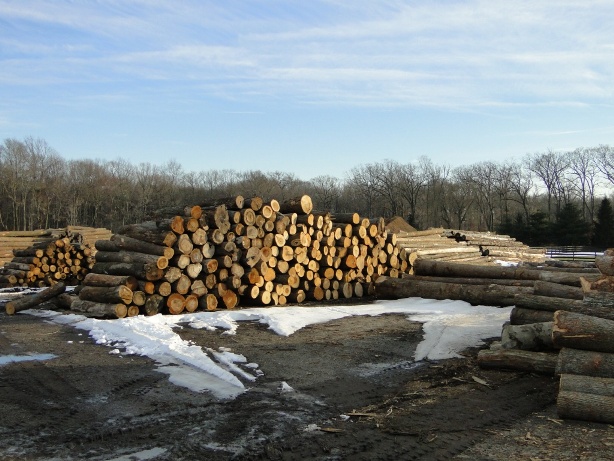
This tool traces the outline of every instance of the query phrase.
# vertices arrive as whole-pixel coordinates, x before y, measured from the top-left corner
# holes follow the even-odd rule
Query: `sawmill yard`
[[[608,425],[558,419],[555,404],[557,382],[554,377],[525,372],[481,369],[476,364],[476,351],[496,335],[511,310],[506,308],[472,307],[465,302],[407,299],[396,301],[338,302],[334,304],[275,308],[256,308],[179,316],[136,317],[119,320],[97,320],[54,311],[24,311],[17,315],[0,314],[0,459],[62,460],[291,459],[337,460],[370,459],[511,459],[611,459],[614,455],[614,429]],[[3,302],[15,296],[3,291]]]
[[[106,230],[64,229],[2,235],[9,254],[0,273],[0,437],[0,460],[242,460],[257,459],[286,460],[515,459],[608,460],[614,458],[613,397],[614,360],[612,356],[614,250],[608,250],[591,264],[575,263],[564,267],[546,259],[544,249],[533,249],[507,236],[436,228],[418,231],[400,220],[367,219],[355,214],[314,213],[308,195],[282,202],[235,196],[212,203],[159,210],[151,221],[123,226],[115,235]]]

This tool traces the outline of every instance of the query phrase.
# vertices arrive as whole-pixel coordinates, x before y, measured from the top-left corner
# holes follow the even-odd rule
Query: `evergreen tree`
[[[610,200],[605,197],[601,202],[597,214],[597,221],[594,227],[593,244],[598,247],[607,248],[614,247],[614,212]]]
[[[557,218],[553,228],[553,235],[558,245],[567,246],[587,245],[589,242],[589,225],[583,219],[580,211],[573,203],[567,202],[557,215]]]

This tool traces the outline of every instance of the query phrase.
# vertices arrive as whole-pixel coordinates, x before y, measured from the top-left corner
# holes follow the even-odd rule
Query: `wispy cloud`
[[[614,2],[593,0],[563,0],[555,2],[472,0],[452,2],[434,1],[317,1],[299,4],[281,1],[227,2],[201,1],[168,2],[154,1],[45,2],[38,1],[0,1],[0,15],[8,25],[0,35],[2,75],[0,79],[4,85],[118,82],[129,80],[199,82],[202,95],[233,98],[282,97],[296,102],[333,103],[384,106],[442,106],[464,108],[518,104],[592,104],[606,100],[612,102],[614,74],[614,31],[603,20],[614,16]]]

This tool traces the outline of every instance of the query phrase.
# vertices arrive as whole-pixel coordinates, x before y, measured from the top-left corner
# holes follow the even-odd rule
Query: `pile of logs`
[[[0,268],[0,286],[24,286],[41,287],[53,285],[61,281],[67,284],[75,285],[80,282],[93,266],[95,250],[90,244],[84,242],[84,238],[82,234],[67,229],[62,231],[54,231],[50,235],[36,238],[37,241],[26,248],[12,250],[13,257]]]
[[[510,324],[503,327],[501,343],[492,349],[479,352],[478,360],[481,366],[513,369],[552,374],[560,377],[557,411],[560,417],[614,424],[614,249],[610,249],[602,256],[597,256],[595,262],[600,274],[578,276],[580,287],[573,289],[569,287],[552,287],[561,298],[551,298],[557,300],[541,303],[548,308],[537,310],[538,302],[524,307],[516,306],[512,311]],[[548,296],[556,293],[551,290]]]
[[[78,226],[69,226],[65,228],[53,229],[44,229],[29,231],[4,231],[0,232],[0,267],[14,258],[13,250],[23,250],[41,242],[66,237],[70,238],[72,243],[88,244],[93,245],[96,240],[103,239],[108,239],[112,236],[110,229]]]
[[[468,246],[478,250],[482,256],[487,256],[494,259],[512,262],[529,261],[540,262],[544,262],[546,258],[545,253],[545,249],[540,249],[532,248],[510,236],[488,232],[482,232],[450,229],[446,229],[441,233],[447,238],[454,241]]]
[[[399,231],[397,234],[397,244],[402,251],[409,264],[413,265],[418,258],[439,261],[455,261],[460,262],[479,261],[483,264],[484,260],[478,247],[468,246],[467,242],[451,239],[444,237],[444,228],[430,228],[430,229],[419,231]]]
[[[395,278],[408,270],[408,262],[401,259],[394,234],[387,234],[382,220],[363,219],[356,213],[339,214],[313,213],[311,198],[306,195],[283,203],[273,200],[265,203],[259,196],[247,199],[237,196],[180,208],[159,210],[146,222],[125,226],[109,239],[96,241],[96,262],[78,290],[79,299],[72,301],[71,309],[90,315],[109,317],[122,317],[127,315],[188,312],[245,306],[263,306],[358,297],[368,292],[377,277],[384,275]]]

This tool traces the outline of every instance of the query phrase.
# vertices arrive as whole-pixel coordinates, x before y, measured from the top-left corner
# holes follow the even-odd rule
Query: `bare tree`
[[[321,175],[313,178],[309,181],[311,188],[311,192],[313,196],[315,206],[320,210],[333,211],[337,211],[336,208],[340,195],[340,181],[338,178],[328,175]]]
[[[594,151],[591,149],[579,148],[568,154],[569,156],[569,168],[570,174],[573,178],[572,185],[578,192],[582,205],[582,216],[585,221],[592,222],[594,217],[595,209],[595,192],[598,170]]]
[[[601,173],[610,184],[614,186],[614,149],[608,145],[601,145],[592,149],[595,158],[596,166]]]
[[[564,173],[568,166],[568,160],[559,153],[549,151],[545,153],[532,154],[529,166],[530,170],[543,182],[547,193],[548,215],[550,220],[553,217],[552,200],[555,199],[557,203],[556,213],[560,208],[563,193],[565,189],[563,182]]]
[[[419,226],[418,207],[418,203],[422,194],[423,189],[426,187],[427,181],[426,173],[423,171],[422,164],[409,163],[404,165],[399,165],[398,176],[398,182],[399,195],[407,202],[409,210],[407,220],[412,226]]]

